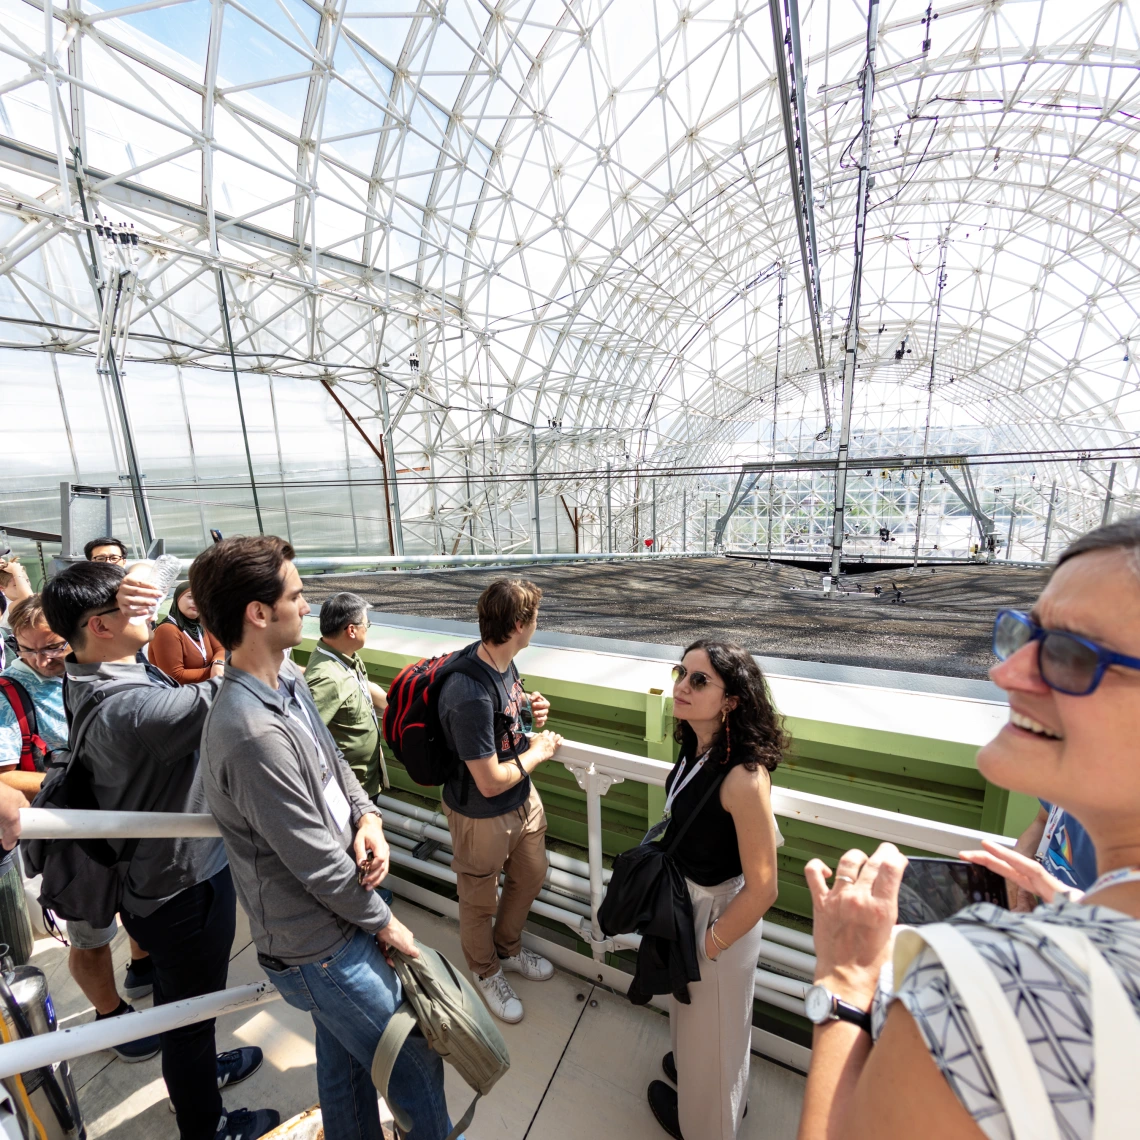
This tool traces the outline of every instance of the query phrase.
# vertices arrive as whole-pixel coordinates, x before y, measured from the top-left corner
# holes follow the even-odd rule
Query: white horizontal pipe
[[[24,808],[20,810],[21,837],[32,839],[85,838],[215,838],[220,836],[218,825],[210,814],[201,814],[134,811],[112,811],[34,808]]]
[[[815,954],[814,940],[811,934],[780,925],[765,919],[764,934],[767,939],[811,955]]]
[[[127,1014],[10,1042],[0,1045],[0,1078],[69,1060],[144,1037],[154,1035],[276,999],[280,994],[268,981],[264,980]]]
[[[795,972],[809,978],[813,977],[816,965],[815,955],[809,955],[789,947],[783,946],[765,937],[761,943],[760,959]],[[765,921],[763,930],[765,936],[770,932],[770,924]]]

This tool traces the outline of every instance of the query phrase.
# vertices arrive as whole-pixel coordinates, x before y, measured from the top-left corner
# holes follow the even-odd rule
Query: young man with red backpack
[[[541,589],[530,581],[503,578],[491,583],[477,601],[481,640],[451,655],[410,666],[393,684],[385,717],[385,737],[414,779],[424,784],[443,784],[443,803],[452,839],[458,896],[461,945],[469,968],[492,1013],[509,1024],[523,1018],[523,1006],[504,975],[513,972],[535,981],[552,977],[552,964],[521,945],[522,928],[547,873],[545,813],[529,774],[558,750],[563,738],[547,730],[525,735],[531,727],[543,729],[550,704],[539,692],[525,693],[513,658],[528,645],[536,629]],[[499,897],[499,875],[507,874]]]

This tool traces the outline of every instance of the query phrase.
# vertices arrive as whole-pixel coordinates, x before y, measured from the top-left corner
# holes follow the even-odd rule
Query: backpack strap
[[[418,1023],[410,1004],[405,999],[389,1019],[375,1050],[371,1067],[371,1077],[376,1088],[388,1105],[402,1133],[412,1132],[413,1123],[404,1111],[391,1101],[388,1094],[388,1085],[399,1054],[407,1039],[416,1028]]]
[[[33,700],[24,686],[14,678],[0,675],[0,691],[7,699],[16,718],[21,734],[21,751],[19,759],[19,771],[36,772],[35,755],[37,750],[42,758],[49,750],[46,743],[38,733],[38,724]]]
[[[1102,954],[1086,935],[1077,929],[1026,919],[1025,926],[1036,935],[1057,945],[1089,980],[1093,1041],[1094,1081],[1093,1140],[1104,1140],[1129,1134],[1140,1117],[1140,1089],[1135,1078],[1135,1063],[1140,1054],[1140,1019],[1136,1015],[1132,1002],[1116,974]]]
[[[994,1081],[1014,1140],[1060,1140],[1056,1119],[1042,1076],[1019,1022],[986,960],[958,928],[945,922],[914,927],[901,927],[896,937],[893,956],[894,986],[896,993],[907,969],[925,946],[934,951],[943,966],[959,1000],[966,1009]]]
[[[414,1124],[404,1111],[391,1100],[388,1094],[388,1088],[392,1073],[399,1055],[407,1040],[418,1024],[414,1011],[408,1001],[404,1000],[391,1016],[377,1045],[371,1065],[371,1077],[376,1088],[387,1104],[402,1134],[411,1133]],[[461,1119],[453,1127],[445,1140],[457,1140],[472,1122],[481,1093],[477,1093]]]

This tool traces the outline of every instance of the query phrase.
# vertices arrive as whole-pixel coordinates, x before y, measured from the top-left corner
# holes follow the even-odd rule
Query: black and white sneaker
[[[133,960],[129,963],[125,977],[123,991],[129,1001],[137,1000],[152,994],[154,972],[152,959],[148,956],[142,959]]]
[[[279,1125],[280,1121],[280,1113],[271,1109],[263,1109],[251,1110],[243,1108],[229,1111],[220,1118],[214,1140],[256,1140]]]
[[[217,1082],[219,1090],[237,1084],[251,1076],[260,1068],[263,1060],[263,1051],[257,1047],[243,1047],[217,1054]]]

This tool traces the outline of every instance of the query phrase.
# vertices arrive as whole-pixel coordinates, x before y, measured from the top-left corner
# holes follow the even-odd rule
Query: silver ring
[[[857,880],[846,875],[836,875],[836,881],[844,881],[848,883],[854,884]]]

